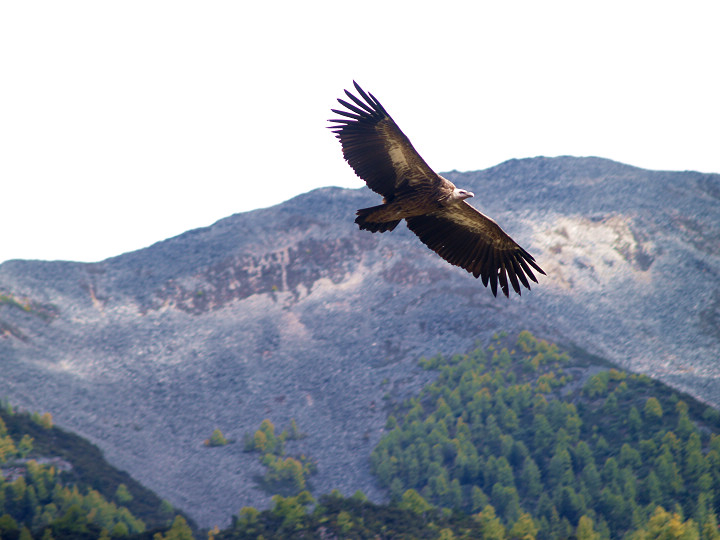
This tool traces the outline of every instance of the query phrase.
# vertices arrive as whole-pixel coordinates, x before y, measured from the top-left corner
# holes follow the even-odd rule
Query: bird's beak
[[[474,197],[474,193],[472,192],[468,192],[467,191],[468,195],[469,198]]]

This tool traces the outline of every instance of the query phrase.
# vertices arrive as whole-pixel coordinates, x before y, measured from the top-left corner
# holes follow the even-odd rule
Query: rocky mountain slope
[[[549,275],[520,297],[496,298],[469,274],[440,260],[404,227],[382,235],[359,231],[353,222],[355,209],[380,203],[370,190],[319,189],[271,208],[236,215],[138,251],[95,263],[10,261],[0,265],[0,395],[28,409],[51,412],[57,424],[73,429],[101,447],[111,463],[124,469],[205,526],[224,525],[243,504],[262,506],[269,496],[256,487],[254,476],[264,471],[253,454],[243,453],[242,437],[268,418],[281,428],[293,418],[308,437],[288,445],[288,453],[305,452],[319,462],[312,486],[320,493],[336,488],[349,495],[359,488],[376,500],[383,496],[369,474],[367,457],[383,431],[389,402],[396,402],[415,393],[431,375],[415,366],[418,356],[465,351],[499,330],[523,330],[596,354],[635,371],[647,373],[718,407],[720,399],[720,175],[691,172],[652,172],[597,158],[560,157],[513,160],[480,172],[446,174],[453,182],[476,193],[471,203],[497,221],[534,256]],[[202,443],[216,427],[238,443],[212,449]]]

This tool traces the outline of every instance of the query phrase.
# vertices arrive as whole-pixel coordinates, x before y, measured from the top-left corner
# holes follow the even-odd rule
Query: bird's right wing
[[[520,295],[520,283],[530,290],[528,279],[538,283],[530,267],[541,273],[545,274],[530,254],[521,247],[491,219],[463,201],[426,215],[406,219],[408,227],[430,248],[451,264],[458,266],[473,274],[476,278],[481,277],[485,287],[489,283],[493,293],[496,297],[498,282],[505,296],[509,296],[508,280],[514,291]]]
[[[442,182],[440,178],[426,163],[377,99],[371,94],[365,92],[358,84],[354,83],[356,89],[364,101],[346,90],[346,94],[353,103],[341,99],[337,101],[348,110],[331,110],[345,118],[339,119],[330,119],[337,125],[329,126],[341,143],[344,157],[359,177],[365,181],[370,189],[384,196],[388,202],[392,201],[397,191],[409,188],[418,191],[433,189]]]

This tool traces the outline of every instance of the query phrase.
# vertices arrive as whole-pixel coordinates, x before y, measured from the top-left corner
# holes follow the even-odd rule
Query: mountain
[[[528,330],[572,350],[586,351],[628,369],[651,375],[716,407],[720,405],[720,365],[720,174],[648,171],[598,158],[559,157],[512,160],[483,171],[445,174],[457,185],[474,191],[473,205],[493,218],[534,257],[549,275],[520,297],[496,298],[469,274],[442,261],[403,226],[383,235],[356,230],[354,210],[377,204],[380,198],[367,189],[320,188],[274,207],[238,214],[143,249],[96,263],[9,261],[0,266],[0,395],[27,409],[51,412],[56,423],[76,431],[103,449],[107,458],[194,518],[201,526],[224,525],[242,505],[264,506],[270,497],[257,486],[256,476],[265,472],[256,455],[243,452],[242,439],[266,418],[282,428],[294,418],[307,437],[288,445],[288,452],[304,453],[317,461],[318,471],[310,480],[318,494],[336,488],[348,495],[361,488],[373,501],[385,496],[369,473],[368,457],[384,431],[388,405],[414,395],[433,375],[417,366],[419,356],[465,352],[498,331]],[[216,428],[236,443],[210,448],[203,443]]]
[[[53,426],[51,416],[15,412],[11,404],[3,402],[0,406],[0,494],[0,533],[3,538],[17,538],[23,526],[33,531],[36,539],[46,536],[45,529],[53,529],[53,538],[99,538],[102,530],[118,532],[124,531],[135,539],[144,533],[148,539],[155,532],[167,530],[177,513],[156,495],[127,474],[114,468],[103,459],[101,451],[95,446],[74,434]]]

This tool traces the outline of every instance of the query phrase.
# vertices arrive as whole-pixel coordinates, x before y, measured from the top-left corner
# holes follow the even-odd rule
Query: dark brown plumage
[[[383,196],[383,205],[358,210],[356,221],[361,229],[377,232],[392,231],[403,218],[419,239],[449,263],[465,269],[491,288],[496,297],[498,284],[505,296],[509,296],[508,282],[516,293],[521,294],[520,284],[530,289],[528,280],[537,281],[530,267],[545,275],[532,256],[511,239],[494,221],[476,210],[463,200],[474,195],[456,187],[453,183],[434,172],[425,162],[377,99],[353,83],[362,100],[346,90],[345,93],[352,102],[337,99],[347,110],[331,110],[344,118],[329,120],[335,124],[330,127],[341,142],[344,157],[359,177],[365,181],[369,188]]]

